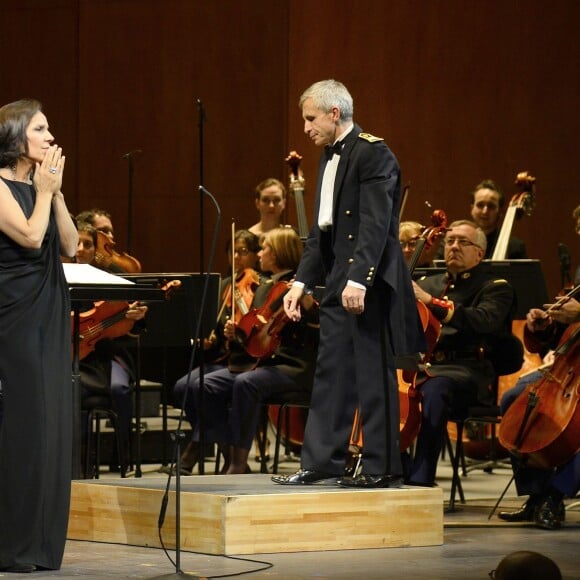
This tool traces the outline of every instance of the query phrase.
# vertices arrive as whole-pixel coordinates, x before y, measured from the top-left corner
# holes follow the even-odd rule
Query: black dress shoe
[[[302,470],[302,469],[291,475],[275,475],[270,479],[275,483],[283,485],[303,485],[314,484],[322,482],[331,483],[335,484],[337,476],[323,472],[314,470]]]
[[[557,498],[551,495],[549,495],[536,507],[533,520],[537,526],[548,530],[552,530],[560,528],[562,523],[565,519],[565,508],[561,498]]]
[[[541,501],[541,497],[532,495],[528,499],[518,510],[511,512],[499,512],[498,517],[503,520],[511,522],[517,522],[534,521],[535,511]]]
[[[36,565],[30,564],[14,564],[14,565],[0,569],[1,572],[14,573],[31,573],[37,570]]]
[[[403,480],[401,476],[383,475],[378,475],[360,474],[354,477],[343,477],[338,480],[337,484],[344,487],[363,488],[400,488],[403,484]]]

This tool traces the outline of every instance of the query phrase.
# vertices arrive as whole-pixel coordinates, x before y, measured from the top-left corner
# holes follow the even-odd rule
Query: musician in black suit
[[[438,459],[441,451],[446,424],[451,411],[456,416],[465,416],[468,406],[478,404],[494,404],[489,387],[496,377],[496,371],[488,355],[497,338],[511,334],[511,313],[514,302],[514,291],[506,280],[494,278],[481,269],[480,264],[485,252],[486,239],[484,232],[471,221],[461,220],[451,224],[444,240],[447,273],[422,278],[414,285],[416,298],[427,306],[442,326],[439,340],[426,368],[417,378],[417,385],[422,395],[422,422],[412,462],[405,456],[407,483],[413,485],[430,486],[434,485]]]
[[[410,277],[398,240],[400,196],[400,170],[396,158],[381,138],[372,136],[353,123],[353,100],[345,86],[333,79],[312,84],[300,98],[305,133],[318,145],[326,147],[321,159],[315,206],[315,218],[293,286],[285,298],[285,311],[292,320],[300,319],[299,299],[319,283],[326,287],[320,310],[320,342],[312,398],[301,455],[301,469],[293,475],[272,477],[274,482],[282,484],[309,484],[333,479],[344,474],[348,448],[355,410],[359,407],[364,437],[362,472],[354,477],[341,477],[337,483],[350,487],[399,487],[402,473],[399,449],[399,407],[394,355],[418,352],[425,347],[413,297]]]

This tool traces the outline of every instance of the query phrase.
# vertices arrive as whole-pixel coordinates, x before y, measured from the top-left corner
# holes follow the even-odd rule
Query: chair
[[[261,460],[261,473],[268,473],[266,454],[266,436],[270,418],[269,411],[271,406],[278,406],[279,409],[275,427],[276,431],[274,454],[274,458],[272,468],[272,473],[277,474],[280,458],[280,448],[283,440],[286,448],[289,448],[291,444],[290,437],[292,430],[292,424],[291,409],[309,409],[311,394],[310,392],[289,392],[287,393],[279,393],[276,396],[264,401],[262,405],[262,416],[257,437]]]
[[[85,477],[89,477],[99,479],[100,473],[101,445],[101,418],[109,419],[114,429],[116,449],[121,471],[121,477],[126,477],[128,466],[126,452],[126,446],[130,447],[130,441],[125,442],[123,437],[118,428],[119,419],[116,413],[112,410],[110,397],[104,396],[91,396],[83,401],[83,412],[86,413],[86,426]]]
[[[460,479],[460,467],[465,478],[470,470],[481,469],[490,472],[496,467],[502,467],[507,465],[498,460],[499,456],[498,451],[497,426],[501,421],[501,415],[500,406],[496,405],[481,405],[468,407],[466,416],[451,418],[450,422],[455,423],[457,431],[457,442],[454,450],[448,434],[445,434],[445,445],[447,449],[452,467],[452,482],[449,503],[446,511],[451,512],[455,511],[456,494],[459,494],[461,503],[466,503]],[[464,450],[463,434],[471,425],[476,426],[489,425],[491,432],[489,440],[485,445],[489,445],[489,451],[484,460],[477,461],[470,466],[466,466]],[[498,385],[498,378],[490,387],[495,401],[497,401]]]

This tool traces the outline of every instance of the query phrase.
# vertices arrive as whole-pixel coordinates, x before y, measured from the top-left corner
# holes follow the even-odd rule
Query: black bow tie
[[[343,143],[341,141],[337,141],[333,146],[327,145],[324,150],[325,152],[326,159],[328,160],[332,159],[333,155],[335,154],[340,155],[341,153]]]

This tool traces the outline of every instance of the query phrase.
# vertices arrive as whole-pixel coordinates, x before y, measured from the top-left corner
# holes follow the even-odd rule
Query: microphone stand
[[[204,272],[204,260],[205,256],[204,247],[204,192],[211,196],[204,187],[204,126],[207,119],[204,106],[202,102],[198,97],[197,101],[198,113],[199,141],[199,171],[200,175],[199,198],[199,256],[200,272]],[[205,447],[203,403],[204,383],[205,353],[204,348],[201,348],[199,357],[198,374],[199,379],[198,402],[199,450],[198,471],[200,475],[205,475]],[[205,336],[203,327],[200,323],[198,339],[202,340]],[[209,278],[210,268],[208,268],[208,276]]]
[[[183,395],[177,429],[172,435],[175,447],[175,460],[170,467],[168,478],[158,520],[159,538],[166,555],[175,566],[175,573],[155,578],[192,578],[197,579],[201,577],[184,573],[181,569],[181,535],[180,531],[181,521],[181,444],[185,437],[182,428],[188,394],[188,388],[186,387]],[[208,268],[205,276],[197,323],[193,339],[193,343],[186,383],[189,385],[191,375],[201,334],[202,324],[202,313],[205,308],[211,269],[213,262],[221,217],[221,211],[216,199],[210,192],[200,185],[199,190],[201,196],[206,195],[212,200],[216,209],[216,219],[208,263]],[[175,562],[172,561],[162,541],[161,533],[168,504],[170,485],[175,467],[175,490],[175,539],[176,553]],[[203,412],[198,408],[198,420]]]

